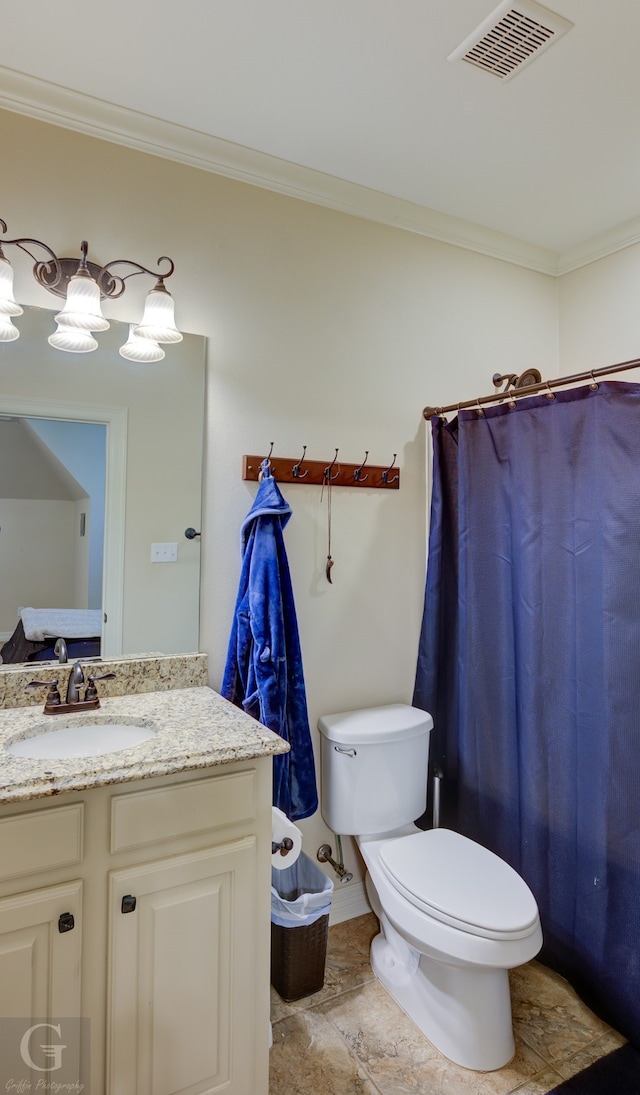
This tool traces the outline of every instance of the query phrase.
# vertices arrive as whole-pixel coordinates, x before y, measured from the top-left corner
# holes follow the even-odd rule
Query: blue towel
[[[301,651],[290,574],[282,532],[291,515],[291,508],[282,495],[274,479],[266,468],[254,501],[241,529],[242,569],[221,692],[223,696],[246,711],[289,743],[291,751],[274,757],[273,784],[273,803],[293,821],[310,816],[318,807],[315,767],[308,717]]]

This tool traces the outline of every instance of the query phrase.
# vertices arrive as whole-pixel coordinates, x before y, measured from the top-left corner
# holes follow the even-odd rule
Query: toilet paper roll
[[[279,849],[272,854],[272,867],[281,870],[291,866],[299,857],[302,847],[302,833],[287,817],[280,809],[272,806],[272,843],[279,844],[286,838],[290,839],[293,845],[290,850],[283,852]]]

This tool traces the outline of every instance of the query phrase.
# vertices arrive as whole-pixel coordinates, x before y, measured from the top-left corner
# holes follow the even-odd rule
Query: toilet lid
[[[381,866],[395,887],[413,904],[423,909],[432,917],[475,935],[498,939],[523,937],[529,934],[538,920],[538,910],[534,896],[522,878],[506,863],[490,851],[461,835],[450,830],[438,828],[386,841],[381,845],[379,854]]]

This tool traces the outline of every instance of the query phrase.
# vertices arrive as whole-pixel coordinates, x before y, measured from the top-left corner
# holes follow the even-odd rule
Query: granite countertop
[[[169,775],[287,752],[290,747],[284,740],[206,686],[103,698],[99,710],[70,715],[44,715],[41,705],[0,710],[0,803],[12,803],[105,785]],[[63,759],[36,759],[11,755],[5,749],[6,745],[17,738],[27,738],[43,732],[84,724],[89,736],[92,724],[132,722],[158,730],[154,737],[134,747],[103,755]]]

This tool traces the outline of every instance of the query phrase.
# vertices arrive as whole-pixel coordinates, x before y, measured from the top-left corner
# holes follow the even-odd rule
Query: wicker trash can
[[[271,905],[271,984],[285,1001],[294,1001],[321,990],[324,984],[329,918],[334,883],[302,852],[296,863],[282,871],[272,870]]]

